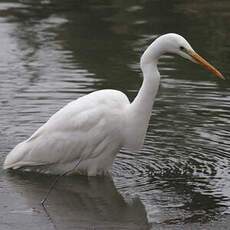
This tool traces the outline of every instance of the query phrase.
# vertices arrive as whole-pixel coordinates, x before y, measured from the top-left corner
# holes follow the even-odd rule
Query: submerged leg
[[[49,195],[54,188],[57,183],[61,178],[62,177],[70,173],[75,170],[78,166],[80,164],[81,160],[79,159],[76,163],[73,168],[68,170],[62,174],[58,175],[50,186],[45,196],[41,201],[41,205],[42,205],[46,212],[47,214],[47,209],[46,211],[45,205],[44,205],[47,200]]]
[[[45,203],[47,200],[49,195],[54,188],[57,183],[61,178],[62,177],[70,173],[76,169],[79,164],[81,160],[80,158],[76,163],[72,169],[68,170],[62,174],[57,176],[53,182],[50,186],[47,193],[46,192],[46,196],[41,200],[41,204],[48,218],[52,223],[54,227],[54,229],[58,229],[57,228],[50,215],[46,207],[45,208]]]

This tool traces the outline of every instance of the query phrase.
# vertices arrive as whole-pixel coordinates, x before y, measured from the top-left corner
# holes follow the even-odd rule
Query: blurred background
[[[15,172],[10,174],[0,169],[0,187],[1,193],[0,228],[5,230],[20,229],[178,229],[229,229],[230,219],[230,80],[230,30],[230,2],[226,0],[213,1],[203,0],[192,1],[186,0],[139,0],[131,1],[67,0],[63,1],[57,0],[6,0],[0,2],[0,159],[1,165],[7,153],[18,143],[26,139],[54,113],[70,101],[96,90],[110,88],[124,91],[132,101],[139,89],[142,81],[142,76],[139,66],[139,59],[146,47],[159,35],[170,32],[175,32],[185,37],[196,51],[218,68],[227,77],[225,81],[217,79],[198,66],[174,56],[166,55],[160,60],[159,69],[162,76],[160,89],[152,112],[152,116],[143,149],[138,153],[121,150],[114,163],[112,178],[67,177],[61,180],[50,196],[48,203],[49,218],[39,204],[54,177]]]

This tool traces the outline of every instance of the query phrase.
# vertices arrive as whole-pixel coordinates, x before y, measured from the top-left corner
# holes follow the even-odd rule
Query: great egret
[[[126,95],[119,91],[106,89],[94,92],[80,98],[71,102],[57,112],[28,139],[23,142],[18,144],[7,156],[4,163],[4,169],[18,169],[18,168],[35,170],[43,173],[62,174],[66,172],[84,174],[91,176],[107,173],[111,167],[114,159],[119,150],[123,147],[133,150],[139,150],[143,143],[151,113],[153,104],[157,93],[160,81],[160,75],[157,68],[158,59],[165,53],[177,54],[185,58],[201,65],[218,77],[224,78],[222,74],[196,53],[185,39],[181,35],[170,33],[158,37],[146,50],[142,56],[140,62],[141,69],[143,73],[143,83],[136,97],[131,104]]]

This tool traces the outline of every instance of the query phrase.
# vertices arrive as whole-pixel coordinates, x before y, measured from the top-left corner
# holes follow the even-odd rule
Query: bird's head
[[[216,76],[220,78],[224,79],[223,75],[214,67],[203,58],[195,52],[191,46],[186,40],[186,39],[181,36],[177,34],[172,33],[168,33],[157,38],[152,44],[149,48],[150,48],[150,54],[153,47],[155,51],[158,50],[158,53],[156,53],[156,56],[160,56],[165,53],[169,53],[176,54],[195,63],[199,64],[209,71],[213,73]],[[148,51],[147,53],[148,57],[152,55],[148,55]]]

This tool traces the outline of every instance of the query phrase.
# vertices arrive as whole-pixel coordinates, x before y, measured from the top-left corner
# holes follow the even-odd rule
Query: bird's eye
[[[185,47],[181,46],[180,45],[180,50],[183,51],[185,50]]]

